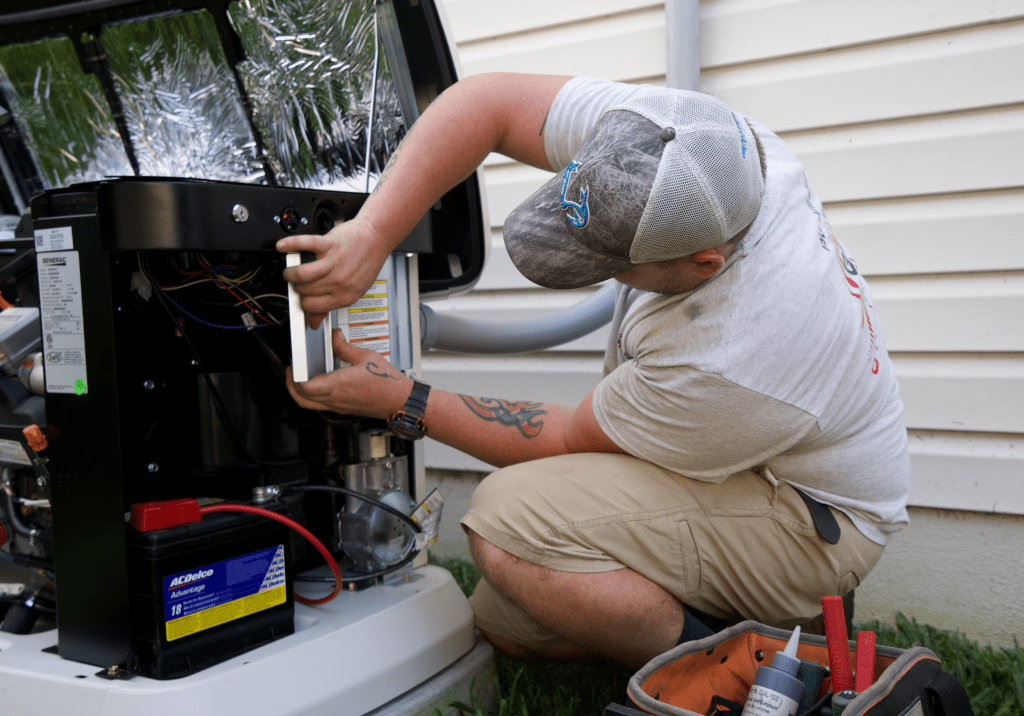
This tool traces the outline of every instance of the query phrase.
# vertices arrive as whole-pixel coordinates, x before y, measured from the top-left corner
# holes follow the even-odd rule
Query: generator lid
[[[427,105],[459,77],[456,53],[448,37],[443,8],[438,0],[90,0],[67,2],[42,0],[29,9],[0,15],[0,201],[9,221],[27,211],[31,197],[43,191],[115,177],[171,177],[369,193],[392,152]],[[419,253],[420,293],[428,297],[467,291],[478,279],[486,259],[488,228],[479,175],[474,174],[446,195],[426,216],[416,232],[418,240],[398,248]]]

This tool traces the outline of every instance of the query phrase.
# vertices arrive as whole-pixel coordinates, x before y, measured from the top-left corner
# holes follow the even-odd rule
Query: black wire
[[[249,330],[248,334],[256,343],[271,362],[275,369],[275,374],[283,383],[285,378],[285,364],[266,340],[257,332]]]
[[[23,524],[17,515],[17,511],[10,493],[5,490],[0,489],[6,498],[7,507],[6,512],[6,516],[17,534],[30,539],[34,539],[39,534],[39,530],[29,528]]]
[[[397,517],[407,523],[416,533],[422,533],[422,528],[409,516],[395,508],[360,492],[339,486],[319,485],[291,485],[282,488],[282,494],[289,494],[297,492],[325,492],[345,495],[357,498],[377,507]]]
[[[397,563],[377,572],[369,573],[365,575],[361,575],[343,580],[343,585],[351,583],[362,582],[381,577],[396,571],[406,566],[419,554],[419,550],[414,549],[410,554]],[[333,575],[329,576],[307,575],[299,575],[294,578],[296,582],[311,583],[335,583],[335,578]]]

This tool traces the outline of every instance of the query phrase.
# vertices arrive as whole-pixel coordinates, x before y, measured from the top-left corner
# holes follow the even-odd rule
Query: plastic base
[[[162,682],[138,676],[124,681],[99,678],[95,667],[66,660],[44,650],[55,646],[58,631],[24,635],[0,634],[0,681],[5,713],[46,714],[52,716],[174,716],[204,714],[247,713],[269,716],[361,716],[421,686],[471,651],[476,643],[471,607],[448,571],[427,565],[414,571],[417,579],[392,586],[380,585],[358,592],[344,592],[329,604],[313,607],[297,604],[294,634],[185,678]],[[299,584],[296,591],[314,596],[312,585]]]

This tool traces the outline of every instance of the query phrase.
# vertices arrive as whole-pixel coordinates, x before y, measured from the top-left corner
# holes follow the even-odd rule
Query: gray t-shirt
[[[722,270],[709,281],[686,294],[667,296],[616,285],[616,306],[603,380],[595,391],[593,405],[598,424],[617,445],[636,456],[691,478],[718,483],[744,469],[766,466],[772,475],[845,512],[867,537],[880,544],[908,521],[906,506],[910,479],[909,456],[898,387],[867,284],[844,247],[835,238],[798,161],[776,135],[750,119],[766,161],[766,188],[760,211]],[[558,94],[547,119],[545,146],[551,166],[564,169],[597,117],[643,87],[577,77]]]

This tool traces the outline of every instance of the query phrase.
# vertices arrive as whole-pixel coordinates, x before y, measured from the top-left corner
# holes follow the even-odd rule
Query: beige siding
[[[777,131],[806,166],[838,236],[849,247],[872,284],[879,315],[903,390],[914,468],[912,505],[1024,515],[1024,299],[1024,72],[1024,0],[975,3],[958,0],[921,0],[903,3],[877,0],[705,0],[701,5],[702,88]],[[619,80],[663,83],[665,70],[664,10],[660,3],[546,0],[499,3],[493,0],[449,0],[446,6],[466,74],[500,70],[584,74]],[[513,358],[425,355],[422,365],[429,381],[462,392],[575,404],[599,379],[604,337],[601,331],[557,349]],[[506,215],[549,175],[491,156],[485,169],[494,252],[475,293],[434,306],[486,317],[539,315],[583,298],[588,292],[545,292],[531,285],[512,268],[501,242],[500,228]],[[428,468],[483,469],[481,464],[435,444],[427,447]]]

